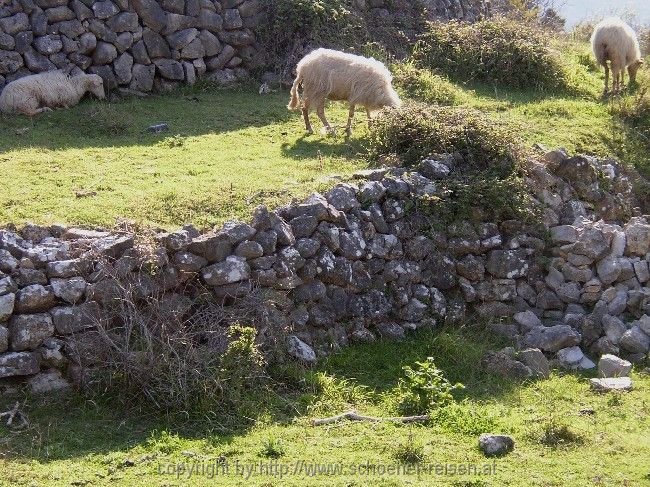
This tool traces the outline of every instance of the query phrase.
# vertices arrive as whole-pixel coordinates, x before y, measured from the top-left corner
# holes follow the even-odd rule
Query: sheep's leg
[[[313,130],[309,117],[309,109],[307,106],[303,106],[302,111],[303,116],[306,128],[307,131],[309,135],[313,134]]]
[[[351,103],[349,110],[349,115],[346,128],[346,134],[348,137],[352,135],[352,123],[354,116],[355,109],[355,105]]]
[[[317,114],[324,126],[325,131],[329,135],[335,135],[335,131],[330,125],[325,116],[324,107],[324,105],[319,105],[317,109]]]
[[[47,107],[44,107],[40,108],[31,108],[27,109],[24,113],[29,116],[31,117],[39,114],[47,112],[51,112],[53,111],[51,108]]]
[[[604,94],[607,94],[609,90],[609,81],[610,73],[609,66],[607,62],[606,61],[604,65],[605,71],[605,83]]]
[[[620,84],[619,89],[621,92],[624,88],[625,82],[625,68],[622,68],[620,72]]]
[[[372,121],[371,112],[370,110],[367,106],[366,109],[368,127],[370,130]]]

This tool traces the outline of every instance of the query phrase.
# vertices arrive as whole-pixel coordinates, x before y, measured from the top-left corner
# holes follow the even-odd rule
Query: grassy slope
[[[305,137],[300,115],[286,111],[286,92],[260,97],[252,85],[234,91],[200,87],[173,94],[111,103],[88,101],[75,108],[44,115],[33,119],[0,117],[0,172],[7,183],[0,194],[0,223],[23,222],[111,225],[120,216],[141,224],[176,227],[189,223],[207,227],[230,218],[247,218],[252,208],[261,203],[276,205],[325,187],[331,174],[346,175],[365,164],[365,116],[360,113],[356,120],[356,135],[348,142],[319,136]],[[650,159],[642,139],[633,129],[627,129],[611,115],[610,105],[620,101],[601,99],[602,75],[585,65],[586,47],[579,45],[567,51],[567,57],[582,94],[574,95],[517,91],[483,85],[455,85],[460,103],[480,109],[513,123],[527,144],[542,143],[550,147],[562,146],[573,152],[584,152],[602,156],[615,155],[650,177]],[[327,114],[341,126],[346,118],[345,107],[335,103]],[[161,121],[169,122],[171,130],[163,134],[147,134],[144,128]],[[650,86],[650,75],[641,79]]]
[[[89,101],[69,110],[59,111],[30,120],[26,118],[0,118],[0,172],[7,183],[0,195],[0,223],[31,221],[46,223],[61,222],[111,225],[120,216],[145,224],[176,227],[189,223],[206,226],[232,218],[244,218],[258,204],[280,204],[318,189],[328,174],[348,174],[359,166],[360,137],[367,131],[359,116],[358,135],[347,144],[320,137],[304,138],[304,127],[298,114],[286,111],[287,93],[277,93],[262,97],[248,87],[239,90],[195,89],[164,96],[125,100],[113,103]],[[162,120],[170,124],[170,132],[150,135],[144,129]],[[330,113],[334,120],[345,119],[344,110],[338,107]],[[16,131],[24,127],[30,129],[20,136]]]
[[[492,338],[473,330],[448,329],[436,334],[422,332],[401,343],[382,342],[352,347],[320,363],[314,371],[293,373],[294,386],[278,384],[279,396],[266,402],[255,421],[235,431],[223,431],[219,419],[213,418],[171,426],[151,417],[125,417],[108,407],[76,399],[26,402],[32,424],[28,431],[16,434],[0,428],[0,478],[8,485],[108,485],[131,486],[168,485],[214,485],[215,480],[199,476],[189,479],[157,474],[171,463],[229,461],[229,473],[218,478],[219,485],[242,485],[234,465],[279,462],[291,470],[284,478],[255,474],[247,485],[430,485],[435,482],[443,485],[528,486],[644,485],[649,476],[647,460],[650,454],[650,377],[634,373],[635,391],[618,395],[601,395],[590,392],[585,377],[555,373],[550,380],[516,385],[485,374],[478,363],[485,349],[496,346]],[[451,381],[463,381],[467,388],[455,394],[459,403],[428,425],[409,426],[386,424],[350,423],[316,428],[309,425],[309,418],[321,417],[354,408],[365,414],[394,415],[394,391],[402,366],[432,355]],[[293,468],[299,461],[351,465],[404,465],[401,454],[409,450],[422,457],[420,465],[463,463],[493,464],[478,452],[477,435],[485,430],[512,434],[518,443],[514,453],[496,460],[496,474],[488,476],[410,474],[400,475],[294,475]],[[557,431],[565,425],[569,433],[559,433],[564,442],[554,446],[540,441],[546,430]],[[267,456],[270,450],[283,452],[277,459]],[[594,409],[594,415],[579,414],[582,409]]]
[[[190,480],[155,475],[160,464],[227,458],[232,468],[224,483],[237,486],[243,482],[232,473],[234,462],[271,462],[262,452],[278,442],[285,453],[278,460],[293,467],[295,461],[394,464],[407,445],[423,457],[423,463],[486,462],[476,448],[476,436],[484,430],[508,432],[517,439],[517,451],[498,461],[495,477],[446,476],[326,476],[254,477],[249,485],[430,485],[435,482],[452,485],[538,485],[542,486],[643,485],[648,482],[650,447],[650,377],[634,373],[635,392],[608,396],[591,394],[584,377],[555,373],[550,380],[516,385],[485,375],[478,364],[484,351],[501,345],[473,330],[446,330],[433,336],[423,332],[402,343],[382,343],[352,347],[319,364],[314,372],[298,372],[288,387],[278,378],[278,396],[260,404],[258,417],[241,420],[237,429],[224,428],[223,411],[201,421],[171,424],[153,417],[125,417],[109,405],[98,405],[78,399],[28,399],[26,406],[32,426],[18,435],[0,427],[0,485],[213,485],[215,481],[198,476]],[[319,136],[303,139],[300,118],[285,111],[286,93],[261,98],[249,87],[241,91],[195,90],[143,100],[129,100],[114,104],[87,102],[74,109],[37,117],[32,127],[27,119],[0,119],[0,170],[11,182],[0,194],[0,222],[29,220],[111,224],[117,215],[173,227],[189,221],[202,225],[248,214],[250,207],[263,202],[274,204],[318,188],[325,174],[346,173],[363,165],[364,122],[360,115],[356,135],[349,144]],[[524,140],[604,155],[615,153],[648,173],[648,157],[636,134],[621,130],[605,102],[599,96],[601,75],[584,69],[585,93],[579,96],[527,93],[476,85],[457,85],[461,101],[519,125]],[[427,426],[348,424],[319,428],[309,427],[308,418],[338,413],[352,407],[369,414],[394,415],[394,391],[402,367],[431,354],[450,379],[467,385],[457,396],[463,403]],[[545,430],[564,425],[581,437],[554,447],[539,442]],[[143,128],[158,121],[169,121],[173,129],[166,135],[143,134]],[[341,124],[345,119],[345,110],[339,106],[328,113]],[[75,198],[74,190],[98,192],[95,197]],[[28,133],[18,136],[14,129],[30,125]],[[595,415],[579,415],[584,408],[593,408]],[[323,154],[324,168],[320,167],[318,151]],[[0,399],[0,411],[9,401]],[[179,132],[184,138],[169,138]]]

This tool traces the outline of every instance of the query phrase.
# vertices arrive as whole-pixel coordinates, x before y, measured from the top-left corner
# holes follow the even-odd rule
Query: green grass
[[[7,183],[0,194],[0,224],[25,222],[81,224],[111,226],[118,217],[134,220],[137,224],[173,228],[189,223],[205,228],[233,218],[246,219],[254,207],[264,203],[272,207],[317,190],[324,190],[335,181],[368,164],[367,129],[364,113],[355,118],[355,134],[348,142],[341,137],[305,136],[300,114],[286,111],[288,92],[282,91],[266,96],[258,96],[255,85],[225,90],[203,85],[164,95],[107,102],[89,100],[72,109],[58,111],[33,118],[3,116],[0,120],[0,172]],[[615,114],[619,98],[604,99],[601,95],[603,75],[589,61],[588,48],[581,44],[563,45],[572,83],[581,87],[579,93],[524,91],[483,84],[464,84],[459,80],[451,81],[425,73],[420,84],[405,80],[406,95],[475,108],[514,125],[527,146],[536,143],[604,157],[613,155],[650,178],[649,141],[638,128],[622,122]],[[340,127],[346,122],[346,108],[341,104],[332,104],[327,115]],[[171,129],[163,134],[146,133],[147,126],[166,121]],[[650,86],[650,74],[641,73],[640,84]]]
[[[330,175],[348,175],[363,164],[362,141],[367,129],[362,117],[357,118],[357,133],[349,142],[317,136],[306,138],[300,115],[287,111],[288,92],[259,96],[251,85],[240,89],[220,90],[208,87],[188,89],[173,94],[111,102],[87,101],[74,108],[29,119],[25,117],[0,117],[0,171],[7,182],[0,195],[0,223],[23,222],[111,225],[119,217],[135,220],[139,224],[177,227],[187,223],[208,226],[233,218],[246,218],[258,204],[278,205],[326,186]],[[170,131],[160,134],[146,133],[146,127],[159,122],[168,122]],[[347,116],[343,108],[337,107],[328,113],[333,122],[344,123]]]
[[[256,418],[243,419],[235,429],[223,428],[222,411],[191,422],[119,413],[108,403],[86,401],[76,396],[27,400],[24,406],[32,425],[22,433],[0,428],[0,486],[43,485],[52,486],[89,485],[145,486],[154,485],[297,485],[411,485],[552,486],[647,485],[650,449],[650,376],[633,373],[634,391],[614,396],[591,393],[585,377],[555,371],[549,380],[516,384],[486,374],[479,364],[484,350],[500,346],[492,337],[473,327],[419,333],[400,343],[383,341],[349,348],[319,363],[312,371],[275,371],[276,395],[269,396]],[[396,388],[404,365],[408,365],[432,355],[449,380],[464,382],[466,389],[454,392],[456,403],[433,412],[433,421],[423,425],[348,423],[318,427],[311,426],[309,420],[354,408],[362,413],[385,416],[394,414]],[[302,465],[314,464],[395,466],[428,468],[427,464],[476,464],[496,469],[494,475],[417,474],[415,470],[399,475],[355,475],[348,471],[336,475],[297,473]],[[515,452],[496,460],[484,458],[477,447],[477,436],[484,431],[507,433],[516,438]],[[229,464],[227,475],[220,469],[217,480],[201,475],[163,475],[170,464]],[[237,461],[240,465],[285,465],[284,477],[254,473],[247,483],[236,471]],[[594,414],[580,414],[590,408]],[[3,408],[11,402],[4,399]]]

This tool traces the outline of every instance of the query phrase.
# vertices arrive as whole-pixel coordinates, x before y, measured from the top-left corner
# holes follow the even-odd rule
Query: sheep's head
[[[403,104],[397,93],[392,86],[389,79],[384,84],[379,97],[377,109],[380,109],[384,107],[398,108]]]
[[[384,102],[384,106],[395,108],[399,108],[402,104],[402,102],[397,92],[390,86],[386,93],[385,101]]]
[[[101,99],[105,99],[105,93],[103,83],[103,79],[99,75],[91,74],[90,75],[86,75],[85,80],[86,86],[86,90],[94,94],[97,98]]]
[[[628,71],[630,79],[631,82],[634,83],[636,79],[636,75],[639,69],[644,63],[643,59],[639,59],[628,66]]]

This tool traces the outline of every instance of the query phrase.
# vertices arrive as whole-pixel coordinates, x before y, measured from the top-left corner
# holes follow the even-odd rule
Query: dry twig
[[[383,422],[396,422],[407,423],[428,421],[430,418],[428,415],[393,417],[380,418],[360,415],[354,411],[348,411],[338,415],[326,418],[312,420],[312,425],[317,426],[335,423],[345,419],[352,421]]]
[[[20,424],[13,426],[17,428],[28,427],[29,423],[26,417],[20,410],[20,403],[16,402],[13,408],[7,411],[0,413],[0,419],[7,417],[6,425],[11,427],[15,419],[21,422]]]

